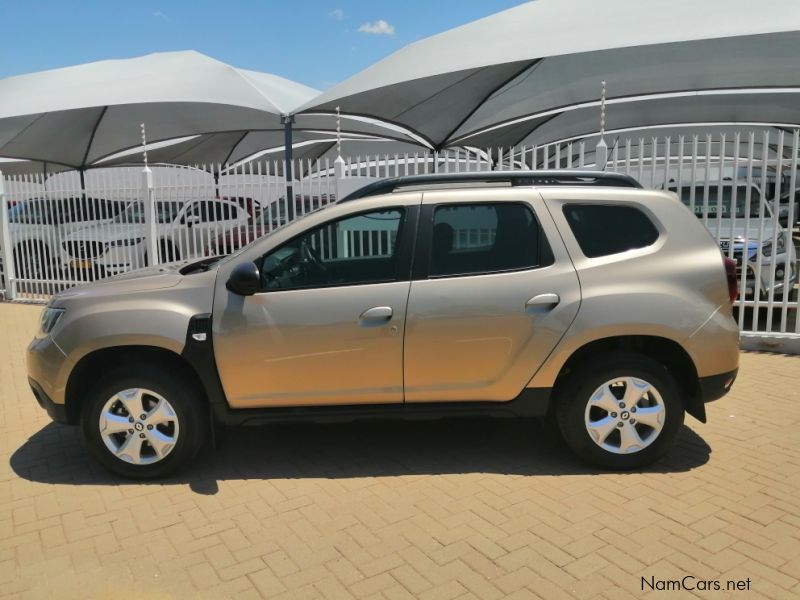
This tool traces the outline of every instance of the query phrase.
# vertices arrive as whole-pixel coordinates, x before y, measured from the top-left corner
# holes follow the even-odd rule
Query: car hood
[[[82,285],[60,292],[54,296],[54,305],[58,306],[60,302],[66,302],[89,296],[98,296],[128,294],[133,294],[174,287],[180,283],[184,277],[179,270],[191,261],[181,261],[174,263],[163,264],[131,271],[125,273]]]
[[[751,242],[757,243],[760,237],[763,242],[771,240],[775,232],[775,228],[771,220],[770,221],[764,220],[763,225],[763,235],[760,236],[761,227],[758,219],[751,219],[747,228],[743,222],[737,219],[736,225],[733,229],[733,238],[734,242],[744,242],[745,238],[745,229],[747,229],[747,239]],[[731,219],[720,219],[720,240],[731,240]],[[716,235],[717,229],[717,223],[715,219],[710,218],[707,224],[707,228],[712,234]],[[782,233],[783,229],[779,226],[778,233]]]
[[[145,236],[145,226],[142,224],[129,224],[112,222],[104,224],[86,227],[78,230],[65,237],[65,241],[77,241],[108,242],[136,238],[140,238]]]

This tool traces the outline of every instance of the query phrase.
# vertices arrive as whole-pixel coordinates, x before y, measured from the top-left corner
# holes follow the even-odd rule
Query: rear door
[[[581,299],[577,276],[561,240],[541,198],[535,190],[500,188],[476,191],[437,191],[424,193],[408,308],[404,349],[404,382],[406,402],[461,401],[509,401],[522,391],[574,319]]]

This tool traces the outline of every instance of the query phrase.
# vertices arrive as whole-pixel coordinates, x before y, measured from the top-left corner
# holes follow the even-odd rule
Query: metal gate
[[[799,131],[759,131],[670,137],[614,137],[600,147],[581,140],[538,146],[481,149],[463,148],[413,154],[349,157],[336,164],[326,161],[294,162],[291,196],[287,192],[282,161],[264,161],[233,165],[156,166],[148,176],[138,167],[91,170],[86,173],[84,190],[76,172],[6,177],[2,203],[8,206],[0,235],[3,246],[0,287],[17,300],[42,301],[63,288],[157,263],[227,253],[300,217],[377,178],[440,172],[571,168],[615,171],[631,175],[646,187],[674,192],[708,229],[724,253],[739,264],[740,294],[735,307],[740,328],[744,334],[800,339],[798,312],[798,260],[800,197],[798,176]],[[464,231],[465,240],[476,234]]]

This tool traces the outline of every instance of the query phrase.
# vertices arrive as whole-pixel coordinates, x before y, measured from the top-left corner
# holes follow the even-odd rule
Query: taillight
[[[736,274],[737,264],[736,260],[727,257],[723,257],[727,280],[730,300],[733,304],[737,299],[739,290],[738,289],[737,272]]]

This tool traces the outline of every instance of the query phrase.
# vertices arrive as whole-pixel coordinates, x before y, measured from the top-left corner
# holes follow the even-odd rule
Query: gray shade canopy
[[[372,116],[407,127],[437,147],[456,145],[514,144],[530,138],[545,141],[596,131],[600,113],[596,105],[580,108],[599,99],[601,79],[607,81],[609,99],[647,104],[640,96],[660,96],[659,117],[648,116],[648,122],[695,122],[708,114],[692,116],[691,112],[709,99],[705,113],[714,113],[714,103],[728,107],[726,98],[749,90],[761,95],[755,109],[728,109],[723,118],[779,122],[789,119],[785,103],[799,103],[800,72],[795,63],[800,50],[800,4],[794,0],[772,0],[766,5],[748,0],[673,0],[661,3],[632,0],[536,0],[409,45],[301,106],[298,111],[331,111],[340,105],[342,112]],[[676,116],[670,115],[671,94],[707,94],[676,107]],[[590,110],[594,117],[593,127],[572,125],[572,121],[584,119],[579,110]],[[770,88],[782,88],[783,97],[773,105]],[[636,126],[638,117],[632,113],[622,127]],[[538,130],[550,123],[551,134],[538,135]]]
[[[237,69],[198,53],[189,51],[154,54],[138,58],[104,61],[8,78],[0,81],[0,156],[45,161],[77,168],[86,168],[99,159],[141,143],[140,123],[146,123],[149,142],[203,133],[237,130],[281,128],[280,115],[289,112],[299,104],[317,95],[317,90],[272,75]]]
[[[194,51],[153,54],[137,58],[106,61],[0,79],[0,156],[46,163],[51,169],[59,166],[80,169],[115,164],[107,158],[141,145],[140,123],[146,123],[148,144],[193,137],[193,141],[165,145],[158,151],[163,161],[181,164],[222,163],[243,158],[250,152],[284,144],[284,127],[280,116],[292,113],[296,107],[319,94],[317,90],[270,74],[238,69]],[[406,139],[402,133],[362,120],[345,119],[343,130],[370,135],[385,135]],[[336,119],[329,115],[303,115],[293,126],[300,131],[336,130]],[[127,163],[142,161],[140,153],[134,161],[128,154]]]

